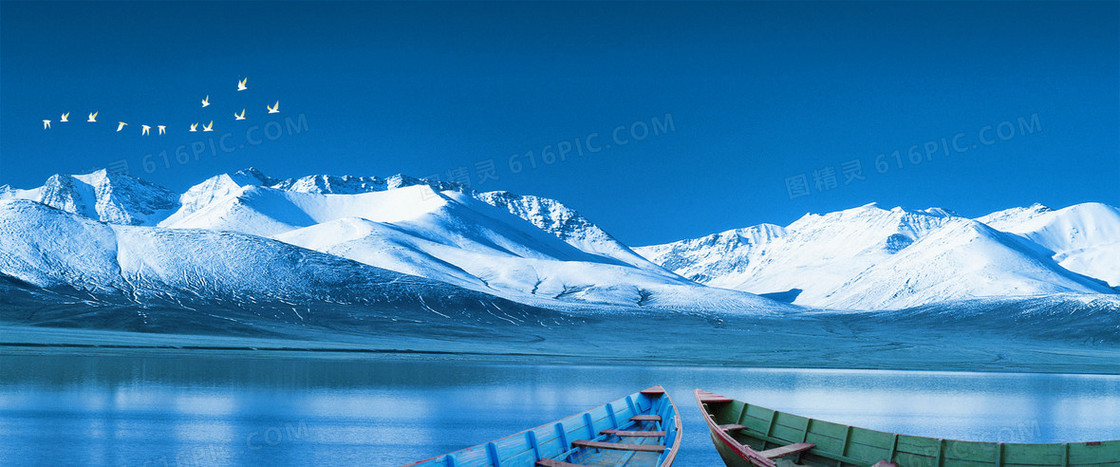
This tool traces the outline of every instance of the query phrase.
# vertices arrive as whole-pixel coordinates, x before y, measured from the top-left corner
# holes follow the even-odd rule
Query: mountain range
[[[272,327],[315,325],[345,331],[384,322],[458,320],[466,322],[545,326],[639,312],[721,317],[782,317],[809,313],[928,309],[967,302],[956,310],[971,309],[987,299],[1005,311],[1018,299],[1037,309],[1041,299],[1083,307],[1100,300],[1115,309],[1120,281],[1120,209],[1092,202],[1053,211],[1040,205],[1010,209],[971,220],[944,209],[883,209],[873,204],[833,213],[809,214],[787,226],[764,224],[667,244],[630,248],[560,201],[499,191],[479,192],[462,185],[397,175],[388,178],[316,175],[280,180],[249,169],[209,178],[180,194],[137,178],[100,171],[81,175],[55,175],[35,189],[0,188],[0,298],[12,307],[4,321],[75,327],[182,331],[183,320],[205,331],[237,328],[248,334]],[[113,308],[113,314],[35,311],[46,301]]]
[[[1084,203],[1055,211],[1040,205],[997,212],[973,220],[944,209],[909,210],[901,208],[884,209],[874,204],[822,215],[808,214],[786,226],[764,224],[666,244],[640,247],[634,250],[669,270],[700,283],[773,297],[808,307],[850,310],[900,309],[937,303],[985,298],[1034,297],[1064,294],[1115,295],[1120,282],[1120,209],[1099,203]]]

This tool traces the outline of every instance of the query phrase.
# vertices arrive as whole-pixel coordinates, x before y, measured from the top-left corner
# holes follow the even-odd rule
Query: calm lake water
[[[1087,441],[1120,438],[1120,376],[655,367],[618,367],[396,360],[271,357],[106,355],[102,356],[0,355],[0,463],[7,465],[399,465],[479,443],[557,419],[658,383],[667,387],[682,413],[685,434],[677,466],[721,466],[691,396],[696,387],[802,415],[883,430],[947,438],[1017,442]]]

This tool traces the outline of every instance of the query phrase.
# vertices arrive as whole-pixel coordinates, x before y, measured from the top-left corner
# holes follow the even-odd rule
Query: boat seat
[[[650,421],[661,422],[662,420],[661,416],[657,415],[638,415],[630,417],[630,421]]]
[[[802,442],[782,446],[758,452],[763,456],[769,459],[778,458],[806,451],[815,447],[815,444]]]
[[[570,443],[575,447],[579,447],[599,449],[647,452],[653,452],[660,453],[666,450],[665,446],[648,444],[637,444],[617,443],[603,442],[584,440],[577,440]]]
[[[534,466],[541,467],[577,467],[580,465],[551,459],[541,459],[536,462]]]
[[[663,437],[666,435],[666,431],[637,431],[615,430],[603,430],[599,433],[613,435],[620,437]]]
[[[733,399],[724,396],[709,392],[705,391],[701,391],[697,390],[697,395],[701,403],[728,403],[733,401]]]
[[[721,431],[734,431],[741,430],[746,428],[746,426],[738,424],[725,424],[718,426]]]

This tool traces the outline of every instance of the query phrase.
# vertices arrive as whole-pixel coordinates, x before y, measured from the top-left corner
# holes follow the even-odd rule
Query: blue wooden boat
[[[678,411],[669,396],[661,386],[655,386],[581,413],[500,439],[414,463],[408,466],[443,467],[507,467],[526,466],[559,467],[576,465],[632,467],[644,466],[667,467],[673,465],[681,440],[681,423]]]

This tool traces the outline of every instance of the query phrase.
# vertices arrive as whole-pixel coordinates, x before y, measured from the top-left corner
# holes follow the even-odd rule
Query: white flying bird
[[[273,105],[275,106],[266,106],[269,114],[279,113],[280,111],[278,110],[279,106],[279,102],[278,101]]]
[[[203,108],[208,106],[210,105],[209,100],[209,96],[207,95],[201,102]]]
[[[240,114],[234,113],[235,119],[236,120],[245,120],[245,110],[244,108]]]
[[[190,132],[197,132],[197,126],[200,124],[196,123],[194,123],[190,125],[189,133]]]
[[[205,132],[209,132],[213,131],[212,125],[213,127],[213,122],[212,120],[209,124],[203,127],[203,131]]]
[[[48,129],[51,128],[51,120],[43,120],[44,128],[44,129]]]
[[[91,112],[88,117],[87,122],[96,122],[96,117],[98,114],[98,112]]]
[[[68,112],[61,115],[60,122],[69,122],[68,118],[69,114],[69,112]]]
[[[165,134],[166,126],[164,125],[158,125],[157,127],[159,136],[160,135],[164,135]]]
[[[142,135],[149,135],[150,126],[148,125],[142,125]]]
[[[242,91],[248,89],[247,85],[246,87],[247,78],[243,78],[245,79],[239,80],[238,84],[237,91]]]
[[[128,124],[124,122],[118,122],[118,127],[116,131],[119,132],[126,126],[130,124]]]

